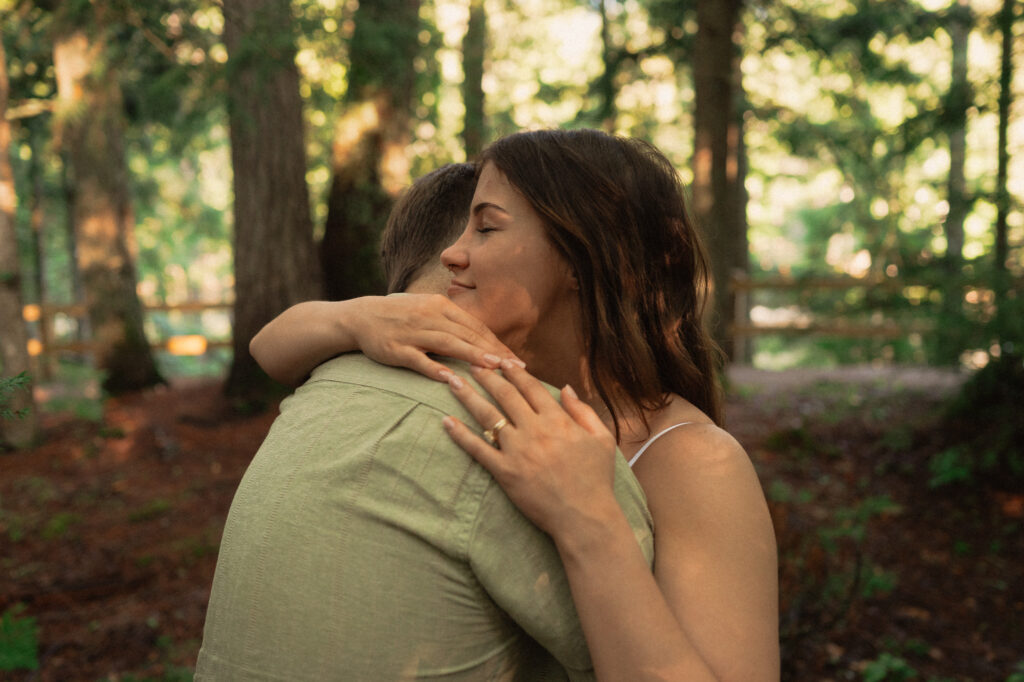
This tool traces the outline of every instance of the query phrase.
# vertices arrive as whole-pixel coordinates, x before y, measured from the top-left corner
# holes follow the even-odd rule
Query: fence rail
[[[92,341],[55,341],[53,337],[53,322],[57,315],[64,315],[71,318],[84,319],[87,314],[86,306],[82,304],[31,304],[23,307],[22,314],[25,322],[40,322],[40,338],[29,339],[28,349],[31,356],[46,356],[65,352],[89,354],[95,351],[98,345]],[[201,355],[213,348],[232,347],[231,339],[211,339],[199,334],[175,335],[150,343],[150,348],[167,351],[174,355],[189,356]],[[230,310],[234,303],[230,301],[187,301],[178,303],[143,303],[143,312],[202,312],[208,310]]]
[[[888,292],[928,289],[935,287],[934,283],[905,280],[893,277],[825,277],[797,278],[778,276],[752,278],[744,273],[736,273],[728,283],[734,298],[736,313],[731,326],[736,349],[742,352],[755,336],[775,334],[807,336],[812,335],[859,338],[898,339],[914,333],[924,334],[934,331],[934,324],[924,320],[901,322],[883,319],[875,323],[853,323],[838,319],[821,316],[811,319],[799,319],[768,323],[756,323],[750,318],[751,302],[754,292],[762,290],[792,291],[797,290],[822,290],[881,289]],[[52,338],[30,339],[30,354],[45,355],[63,352],[89,353],[96,349],[92,342],[71,341],[55,342],[52,337],[52,321],[59,314],[81,319],[87,315],[83,304],[58,305],[26,305],[23,310],[24,319],[29,322],[40,321],[41,335]],[[220,339],[211,340],[201,335],[177,335],[150,344],[155,349],[162,349],[177,355],[201,355],[211,348],[231,347],[231,341]],[[194,312],[229,309],[234,305],[231,301],[187,301],[173,304],[159,303],[143,304],[144,312]],[[1019,290],[1024,284],[1024,280],[1017,278],[1011,284]],[[987,287],[979,281],[972,286],[982,290]],[[736,357],[745,357],[737,351]]]

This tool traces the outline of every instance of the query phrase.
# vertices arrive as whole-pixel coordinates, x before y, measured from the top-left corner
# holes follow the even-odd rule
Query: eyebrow
[[[507,210],[496,204],[489,202],[481,202],[472,206],[471,212],[474,216],[489,208],[494,209],[506,214],[509,214]]]

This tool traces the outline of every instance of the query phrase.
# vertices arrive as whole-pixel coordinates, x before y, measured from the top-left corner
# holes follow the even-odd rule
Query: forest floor
[[[785,680],[972,680],[978,682],[1024,680],[1024,493],[980,482],[934,487],[928,480],[951,472],[936,456],[946,448],[941,408],[963,377],[933,370],[858,369],[772,373],[739,368],[732,372],[728,402],[729,426],[758,466],[772,510],[780,545],[781,615]],[[39,669],[0,672],[0,680],[72,681],[191,680],[222,528],[237,483],[275,416],[275,410],[243,417],[231,413],[214,382],[189,378],[163,388],[108,400],[102,414],[90,409],[44,413],[45,442],[31,451],[0,455],[0,637],[0,664],[28,648],[37,652]]]

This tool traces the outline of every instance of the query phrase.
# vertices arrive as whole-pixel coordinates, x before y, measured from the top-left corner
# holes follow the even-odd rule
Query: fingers
[[[502,361],[500,366],[504,377],[527,402],[534,411],[539,412],[545,409],[550,409],[557,405],[557,401],[550,394],[544,384],[530,374],[523,365],[508,361]],[[484,381],[477,377],[495,398],[499,398]],[[504,410],[506,405],[499,400]]]
[[[475,389],[460,377],[448,371],[445,376],[454,395],[470,413],[482,429],[490,429],[505,416],[497,407],[478,393]],[[512,424],[517,423],[514,414],[508,413]]]
[[[487,367],[496,367],[498,363],[492,358],[513,358],[518,359],[514,353],[498,339],[490,329],[479,319],[463,310],[450,300],[442,296],[441,299],[445,302],[443,312],[445,317],[457,326],[458,330],[453,332],[465,342],[474,346],[479,350],[477,358],[463,357],[459,358],[474,364]]]
[[[529,419],[536,415],[538,411],[525,397],[518,387],[493,370],[473,366],[471,370],[473,376],[495,401],[504,413],[516,424],[523,425]],[[555,401],[548,396],[552,404],[557,405]]]
[[[594,410],[579,398],[571,386],[567,384],[561,391],[562,405],[566,412],[581,426],[593,435],[610,438],[614,441],[614,437]]]
[[[473,431],[456,418],[447,415],[441,422],[453,441],[457,444],[485,468],[497,479],[501,478],[505,473],[505,468],[500,451],[489,445]]]

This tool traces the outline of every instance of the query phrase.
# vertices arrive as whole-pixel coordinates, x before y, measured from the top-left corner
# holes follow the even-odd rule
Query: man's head
[[[476,182],[475,167],[470,163],[447,164],[418,179],[400,197],[391,212],[382,237],[381,252],[389,293],[406,291],[425,293],[443,293],[447,285],[447,273],[440,264],[440,252],[456,238],[465,225]]]

